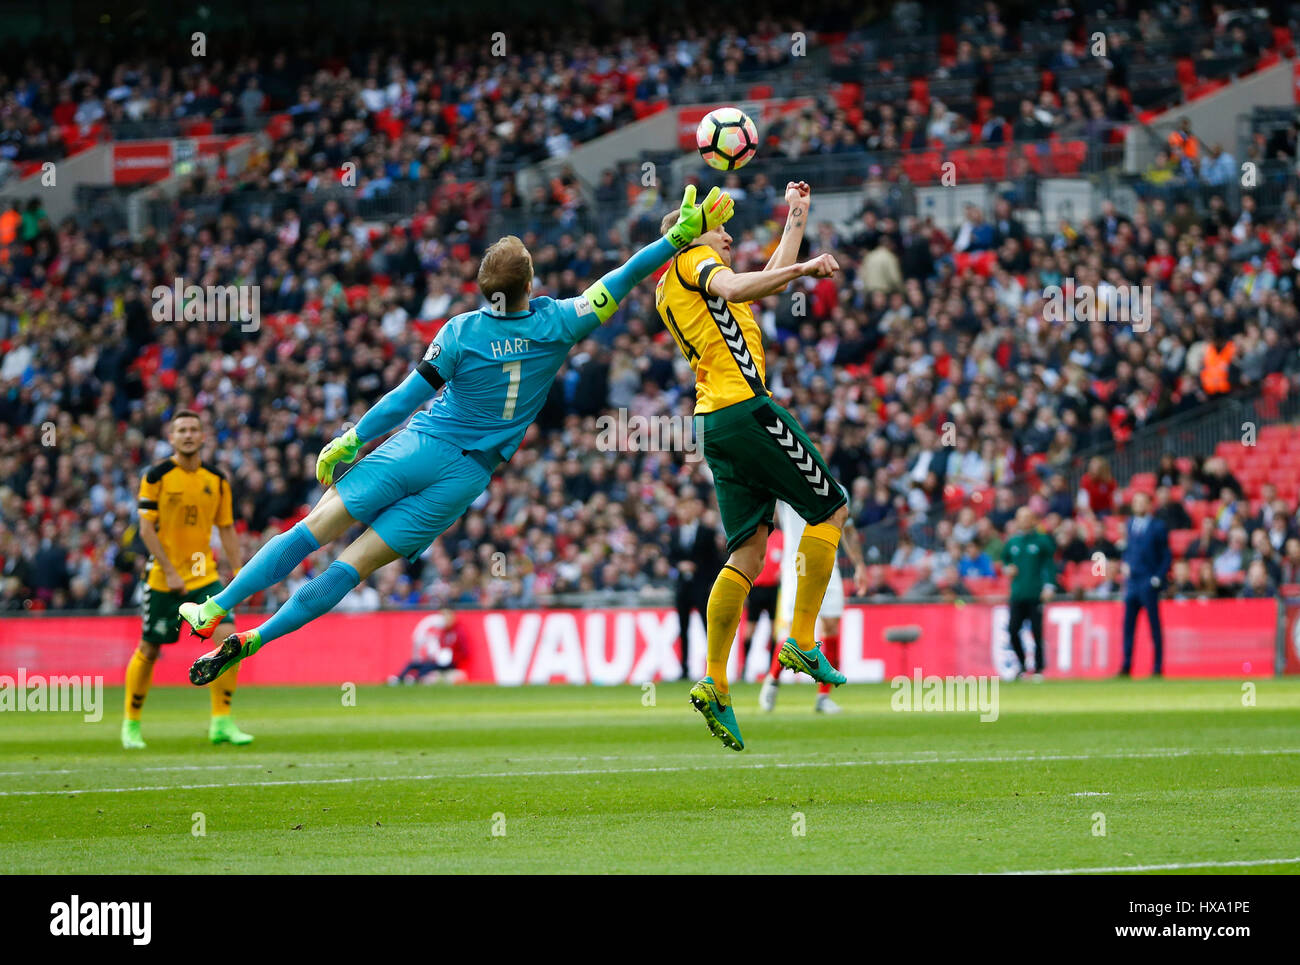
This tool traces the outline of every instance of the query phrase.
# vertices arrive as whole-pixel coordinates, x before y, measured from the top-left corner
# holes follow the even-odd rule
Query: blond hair
[[[526,295],[533,276],[533,267],[530,253],[519,237],[509,234],[491,245],[484,255],[477,274],[477,282],[484,297],[491,301],[499,293],[505,300],[505,306],[517,305]]]

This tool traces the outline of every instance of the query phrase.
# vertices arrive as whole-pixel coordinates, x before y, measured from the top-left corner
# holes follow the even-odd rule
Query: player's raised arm
[[[810,211],[811,190],[807,182],[788,182],[785,194],[785,198],[789,211],[781,239],[765,267],[765,271],[788,267],[795,263],[803,240]]]
[[[679,251],[694,242],[700,235],[725,223],[734,214],[734,203],[729,195],[714,186],[701,204],[696,204],[696,189],[694,185],[687,185],[677,221],[661,238],[637,252],[625,264],[607,273],[587,289],[580,298],[573,300],[580,316],[590,313],[595,318],[585,330],[578,333],[580,338],[597,325],[605,322],[615,313],[620,302],[640,283],[669,261]]]

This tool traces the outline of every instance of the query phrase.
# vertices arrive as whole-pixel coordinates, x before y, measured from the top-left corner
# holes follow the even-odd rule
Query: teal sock
[[[319,548],[319,544],[303,521],[272,539],[259,549],[227,586],[209,602],[216,604],[217,610],[210,610],[208,602],[204,604],[204,618],[223,614],[250,597],[278,583],[291,573],[306,557]]]
[[[262,645],[296,630],[332,609],[361,581],[358,571],[348,563],[336,559],[324,573],[302,585],[258,631]]]

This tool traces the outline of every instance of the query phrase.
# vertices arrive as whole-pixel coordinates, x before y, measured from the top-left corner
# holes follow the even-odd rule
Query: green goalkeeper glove
[[[321,484],[327,487],[332,485],[335,466],[339,463],[350,463],[355,460],[364,443],[358,438],[354,427],[342,435],[332,440],[321,450],[316,463],[316,477]]]
[[[703,234],[726,222],[734,213],[734,203],[730,195],[715,186],[708,193],[702,204],[696,205],[696,187],[689,183],[685,189],[678,219],[665,235],[677,249],[685,248]]]

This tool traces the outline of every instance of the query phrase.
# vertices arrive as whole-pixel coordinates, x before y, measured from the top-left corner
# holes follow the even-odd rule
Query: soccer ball
[[[706,164],[718,170],[733,170],[742,167],[750,161],[756,153],[758,145],[757,131],[753,122],[744,112],[733,106],[712,110],[701,120],[697,129],[697,147]]]

